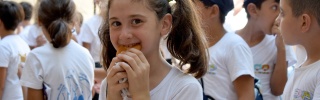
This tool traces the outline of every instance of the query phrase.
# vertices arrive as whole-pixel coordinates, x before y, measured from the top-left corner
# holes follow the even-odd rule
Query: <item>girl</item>
[[[244,6],[248,14],[248,22],[246,26],[241,30],[237,32],[247,43],[250,47],[252,52],[255,72],[256,77],[261,80],[261,87],[260,89],[264,100],[279,100],[282,93],[287,80],[287,70],[288,66],[292,66],[296,61],[295,54],[294,56],[292,48],[286,47],[284,43],[280,33],[275,31],[278,29],[274,26],[276,25],[275,20],[278,15],[280,10],[278,8],[280,0],[245,0]],[[267,34],[275,34],[278,36],[269,35]]]
[[[24,56],[30,52],[30,50],[28,46],[20,36],[15,34],[14,32],[16,29],[18,25],[23,19],[23,11],[21,7],[17,3],[10,1],[1,1],[0,4],[0,38],[1,36],[0,45],[0,100],[23,100],[23,98],[22,89],[19,81],[18,72],[18,67],[21,62],[25,61],[22,59],[26,57]]]
[[[170,100],[174,99],[189,100],[199,100],[203,99],[201,86],[196,79],[187,73],[192,74],[197,78],[199,78],[205,74],[207,69],[207,45],[204,39],[204,34],[200,26],[198,17],[194,6],[191,0],[176,0],[175,10],[171,15],[168,0],[109,0],[108,5],[108,12],[105,18],[106,23],[104,23],[100,36],[101,41],[103,45],[102,59],[104,68],[107,70],[107,76],[102,83],[100,95],[100,100],[119,100],[124,99],[143,100],[147,99],[158,100]],[[166,62],[161,55],[159,47],[161,37],[166,35],[168,33],[168,48],[172,56],[180,60],[179,69]],[[136,45],[142,45],[141,51],[133,48],[116,55],[116,51],[120,46],[133,47]],[[127,88],[128,88],[130,95],[123,95],[121,98],[121,90]],[[190,67],[183,73],[181,70],[182,65],[186,64],[189,63]],[[122,79],[127,77],[128,81],[123,83],[118,82]]]
[[[22,73],[21,81],[22,85],[28,88],[27,93],[28,93],[27,98],[29,100],[41,100],[45,98],[50,100],[53,99],[63,100],[68,99],[87,100],[92,99],[93,75],[94,62],[88,51],[84,48],[71,39],[72,34],[71,30],[74,24],[73,25],[72,19],[75,12],[75,5],[73,0],[42,0],[39,7],[38,12],[39,24],[42,29],[46,39],[50,42],[41,47],[36,48],[28,55],[26,63]]]

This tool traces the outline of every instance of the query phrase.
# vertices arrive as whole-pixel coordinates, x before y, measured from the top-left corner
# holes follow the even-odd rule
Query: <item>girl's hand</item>
[[[132,98],[135,99],[139,100],[150,99],[149,88],[149,74],[150,66],[147,60],[141,51],[136,49],[131,48],[128,51],[120,53],[117,57],[121,60],[126,62],[121,62],[119,63],[122,68],[125,69],[126,72],[128,77],[129,87],[128,89],[130,93]]]
[[[120,83],[119,84],[119,80],[124,79],[122,78],[127,78],[127,74],[124,69],[120,66],[119,65],[120,61],[116,56],[112,61],[107,71],[107,100],[123,100],[122,96],[121,95],[121,90],[125,88],[128,88],[128,82]]]

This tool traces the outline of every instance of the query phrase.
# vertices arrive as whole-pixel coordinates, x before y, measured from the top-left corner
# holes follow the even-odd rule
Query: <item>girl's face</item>
[[[142,46],[141,51],[146,55],[147,55],[152,52],[159,51],[159,46],[161,35],[161,31],[162,25],[160,21],[158,19],[156,15],[156,12],[146,7],[146,5],[143,1],[123,0],[112,0],[110,5],[109,14],[109,21],[110,35],[111,41],[116,50],[119,46],[132,47],[135,45],[139,44]]]
[[[258,10],[257,24],[259,28],[260,26],[261,31],[266,34],[271,34],[272,32],[272,28],[276,18],[278,15],[280,10],[279,9],[279,4],[273,0],[265,0],[262,4],[260,10]]]

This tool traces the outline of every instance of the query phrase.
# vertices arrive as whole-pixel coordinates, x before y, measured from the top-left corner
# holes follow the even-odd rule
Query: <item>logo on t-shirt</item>
[[[299,100],[312,100],[313,98],[313,94],[311,92],[305,91],[298,89],[295,90],[294,99]]]
[[[217,74],[215,72],[217,69],[217,67],[212,64],[212,65],[209,66],[209,70],[208,73],[211,74]]]
[[[254,67],[255,69],[255,73],[258,74],[270,74],[270,69],[271,69],[269,64],[262,64],[264,65],[260,64],[255,64]]]

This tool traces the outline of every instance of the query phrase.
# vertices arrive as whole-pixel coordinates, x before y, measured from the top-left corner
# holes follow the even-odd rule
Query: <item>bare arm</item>
[[[243,75],[239,77],[234,81],[233,80],[233,84],[235,88],[237,96],[238,96],[238,100],[254,100],[254,78],[252,76],[248,75]]]
[[[44,97],[43,92],[40,88],[40,90],[29,88],[27,90],[28,95],[27,93],[27,99],[25,100],[44,100]]]
[[[5,84],[6,76],[7,72],[7,68],[5,67],[0,67],[0,100],[2,97],[4,92]]]
[[[89,43],[84,42],[82,43],[83,47],[84,47],[88,49],[90,52],[91,44]]]
[[[278,96],[282,94],[286,83],[287,81],[287,70],[286,53],[285,48],[278,48],[277,57],[277,61],[274,68],[270,81],[271,93],[276,96]]]
[[[270,83],[271,93],[276,96],[278,96],[282,94],[286,83],[287,81],[287,69],[286,54],[286,50],[285,45],[283,40],[282,35],[281,36],[278,26],[279,28],[279,21],[275,21],[272,32],[276,35],[275,44],[276,42],[277,52],[277,60],[273,71],[271,76]]]

